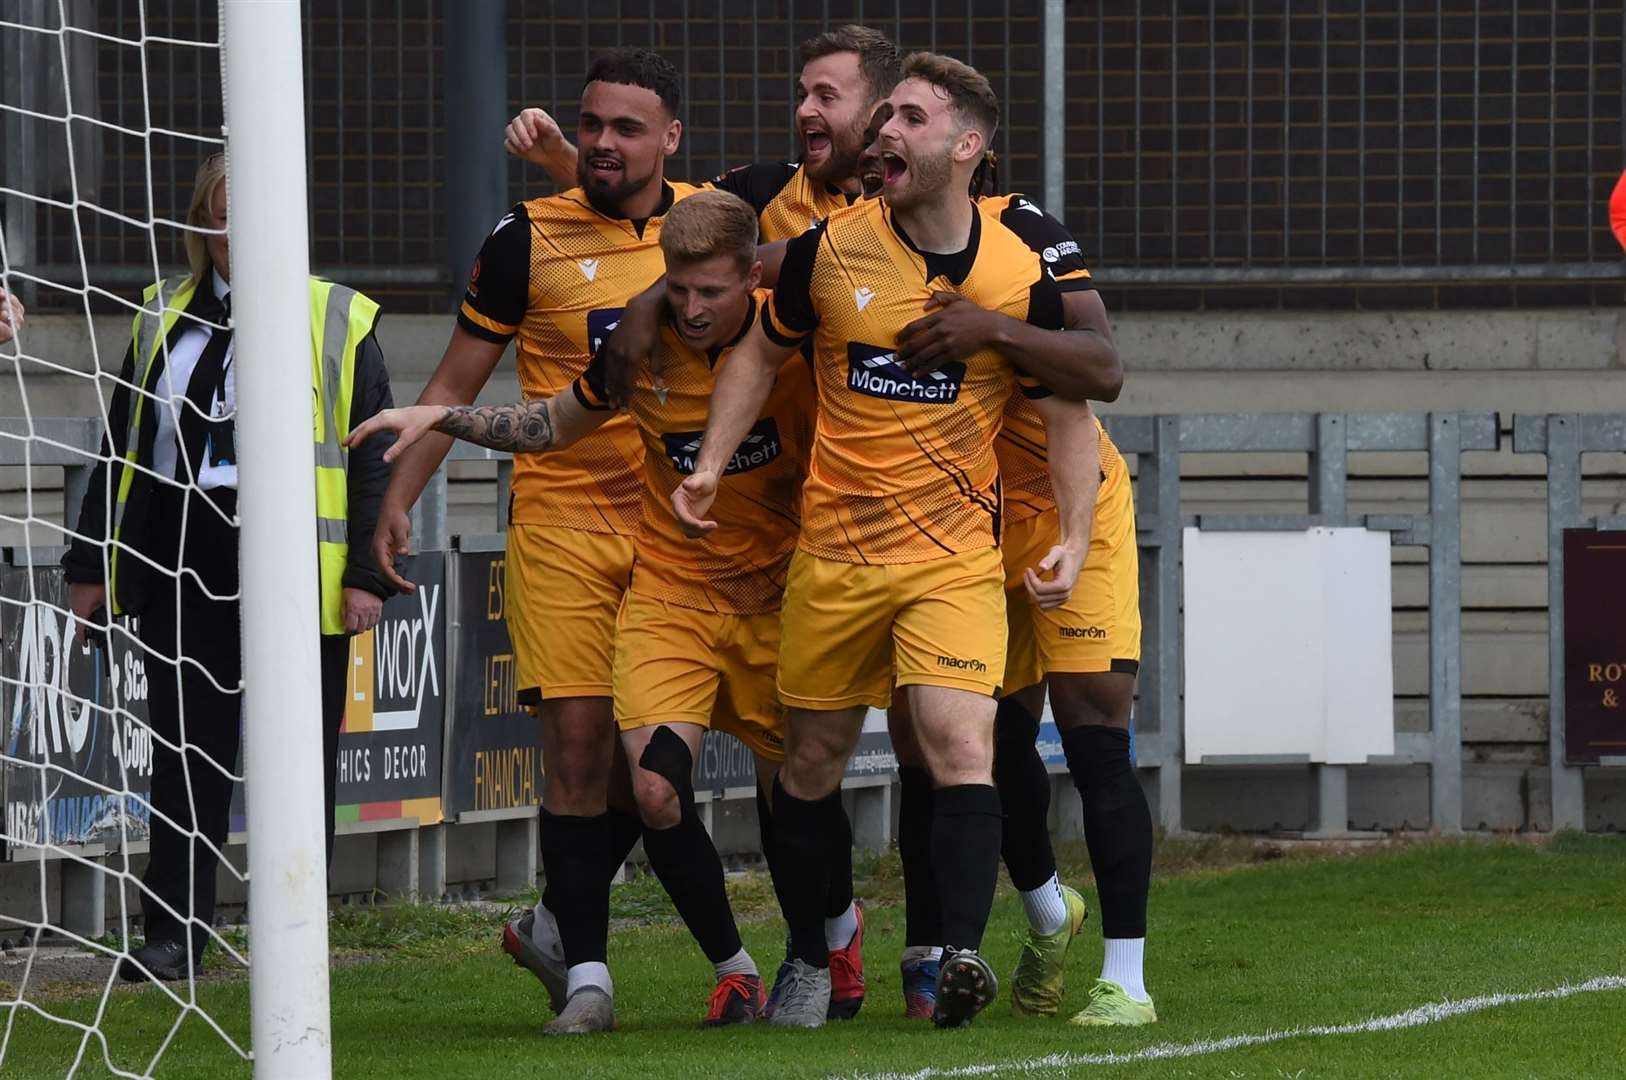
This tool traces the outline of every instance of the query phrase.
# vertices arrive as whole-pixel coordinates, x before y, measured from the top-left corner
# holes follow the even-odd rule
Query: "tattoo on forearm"
[[[448,407],[435,426],[438,431],[490,448],[512,452],[535,452],[548,449],[553,443],[554,434],[547,399],[506,405],[477,407]]]

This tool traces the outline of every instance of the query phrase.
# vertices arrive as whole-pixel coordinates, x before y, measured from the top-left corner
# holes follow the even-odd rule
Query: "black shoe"
[[[165,940],[151,940],[120,961],[119,976],[126,981],[137,982],[153,979],[175,981],[186,978],[188,974],[188,951],[184,943]]]
[[[996,997],[999,982],[987,962],[974,950],[957,950],[950,948],[944,951],[937,982],[935,1003],[932,1018],[937,1027],[958,1027],[968,1023]]]

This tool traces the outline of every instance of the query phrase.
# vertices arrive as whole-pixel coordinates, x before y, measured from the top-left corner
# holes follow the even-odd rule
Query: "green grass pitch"
[[[1554,1000],[1512,1003],[1399,1030],[1293,1036],[1269,1043],[1124,1064],[1089,1063],[1079,1056],[1134,1052],[1309,1027],[1353,1024],[1428,1004],[1492,994],[1538,991],[1626,973],[1626,838],[1565,836],[1548,843],[1480,842],[1403,844],[1352,852],[1262,849],[1242,839],[1163,842],[1152,900],[1147,979],[1162,1021],[1141,1030],[1103,1031],[1011,1015],[1006,993],[969,1030],[945,1032],[902,1019],[896,964],[903,927],[896,859],[864,864],[859,891],[868,904],[868,999],[858,1019],[811,1032],[750,1029],[697,1030],[711,981],[708,967],[650,878],[617,888],[611,951],[622,1031],[604,1036],[545,1041],[539,1030],[547,1014],[542,989],[496,949],[501,910],[402,908],[342,913],[334,918],[333,1018],[335,1077],[384,1079],[636,1077],[657,1080],[920,1074],[931,1076],[1425,1077],[1626,1076],[1626,989],[1610,989]],[[150,989],[118,989],[100,1023],[118,1067],[140,1074],[179,1013],[173,1002]],[[22,1080],[66,1075],[79,1046],[78,1032],[18,1010],[0,1076]],[[190,1015],[153,1075],[214,1080],[250,1074],[207,1025]],[[750,873],[730,883],[749,947],[769,977],[782,949],[782,933],[764,877]],[[202,982],[197,1004],[247,1043],[247,980],[224,974]],[[984,950],[1003,974],[1014,964],[1021,912],[1015,896],[1002,887]],[[1073,947],[1066,1015],[1082,1007],[1101,952],[1094,918]],[[70,987],[28,997],[57,1015],[90,1021],[101,994]],[[1081,848],[1063,849],[1064,875],[1094,901]],[[76,1076],[109,1076],[94,1042]]]

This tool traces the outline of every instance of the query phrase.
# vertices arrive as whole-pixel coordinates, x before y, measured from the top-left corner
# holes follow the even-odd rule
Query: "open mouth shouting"
[[[878,153],[882,187],[886,190],[894,190],[906,180],[909,172],[907,161],[894,151],[883,150]]]
[[[828,131],[817,124],[804,127],[801,132],[804,144],[804,159],[811,162],[820,163],[828,159],[832,151],[832,139]]]

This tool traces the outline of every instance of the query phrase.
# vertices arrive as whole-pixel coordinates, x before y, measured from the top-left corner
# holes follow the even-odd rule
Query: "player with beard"
[[[544,982],[558,1017],[543,1029],[551,1034],[610,1030],[614,1025],[612,986],[606,962],[610,879],[638,838],[641,827],[628,792],[619,794],[627,809],[609,808],[609,785],[617,750],[611,703],[615,619],[631,576],[634,538],[640,524],[643,445],[630,418],[619,415],[563,452],[515,458],[507,553],[508,625],[515,651],[520,701],[540,717],[546,785],[542,811],[541,855],[547,886],[538,907],[506,928],[503,949]],[[680,198],[698,189],[664,181],[664,160],[678,148],[681,78],[669,62],[647,50],[617,50],[598,57],[587,73],[580,105],[578,187],[517,205],[498,222],[475,261],[450,344],[418,404],[460,407],[471,404],[514,339],[521,387],[527,399],[567,392],[617,320],[625,303],[664,272],[659,243],[662,215]],[[452,437],[436,432],[398,457],[381,512],[374,550],[383,568],[408,547],[408,512],[449,448]]]
[[[1007,572],[1008,653],[1005,687],[996,716],[995,779],[1004,812],[1002,854],[1029,921],[1013,979],[1012,1008],[1031,1015],[1055,1015],[1065,990],[1065,956],[1088,913],[1081,895],[1059,882],[1048,830],[1050,779],[1035,743],[1048,686],[1068,766],[1083,803],[1085,830],[1102,904],[1103,964],[1087,1005],[1071,1022],[1084,1026],[1137,1026],[1157,1019],[1142,973],[1153,835],[1150,813],[1129,759],[1128,727],[1140,650],[1138,568],[1132,496],[1126,465],[1104,429],[1098,430],[1091,469],[1099,471],[1088,557],[1072,596],[1056,609],[1036,608],[1022,594],[1025,569],[1057,534],[1056,507],[1047,472],[1045,429],[1030,403],[1013,395],[996,446],[1005,487],[1007,528],[1001,547]],[[930,838],[933,792],[911,725],[907,698],[898,693],[887,716],[901,782],[898,843],[906,887],[906,933],[901,972],[907,1016],[931,1016],[940,956],[941,921],[935,898]],[[1025,369],[1051,381],[1066,378],[1046,357],[1012,339],[1026,329],[998,313],[980,311],[947,294],[933,299],[936,311],[906,328],[899,338],[899,362],[920,377],[945,361],[993,344]],[[1063,292],[1070,330],[1105,324],[1105,313],[1076,243],[1060,224],[1019,195],[994,195],[991,158],[971,185],[980,207],[1017,231],[1045,261]],[[890,114],[885,104],[877,110],[858,170],[867,195],[877,194],[885,171],[875,134]],[[1100,342],[1111,355],[1094,365],[1108,376],[1094,399],[1115,400],[1122,376],[1108,328]]]
[[[865,127],[878,102],[891,91],[899,76],[899,50],[883,33],[860,25],[846,25],[805,40],[799,49],[803,66],[797,81],[795,123],[803,148],[802,161],[758,163],[729,170],[708,184],[743,198],[758,214],[762,242],[786,241],[862,196],[856,170],[858,157],[869,141]],[[852,895],[850,863],[851,831],[831,836],[832,848],[846,851],[844,867],[834,872],[828,904],[826,934],[831,954],[832,990],[830,1019],[845,1019],[857,1014],[865,995],[862,960],[863,916]],[[662,290],[654,288],[629,303],[606,358],[610,391],[619,398],[636,366],[631,357],[647,358],[657,383],[663,377],[656,342],[666,306]],[[570,183],[579,155],[546,111],[532,107],[515,116],[504,135],[509,153],[544,168],[557,183]],[[773,870],[778,862],[770,828],[763,824],[764,855]],[[771,1015],[787,968],[783,964],[767,1009]],[[759,817],[766,824],[771,810],[759,801]]]
[[[811,435],[812,387],[808,366],[797,358],[784,364],[767,404],[727,467],[717,508],[726,530],[709,542],[685,539],[666,496],[685,476],[701,439],[712,384],[768,294],[755,290],[762,270],[756,259],[757,219],[752,208],[728,193],[709,190],[677,203],[662,225],[661,244],[669,279],[662,335],[668,381],[664,394],[646,380],[634,389],[627,406],[644,442],[643,515],[631,584],[619,617],[615,648],[614,707],[645,828],[644,846],[652,867],[717,973],[705,1024],[713,1026],[754,1021],[763,1003],[763,982],[742,944],[726,893],[721,862],[695,806],[692,775],[702,733],[710,726],[737,735],[755,755],[759,785],[770,784],[782,758],[783,715],[774,691],[782,587],[796,541],[801,484]],[[401,433],[392,455],[434,430],[515,454],[559,453],[615,417],[605,393],[602,357],[598,355],[567,393],[509,405],[478,407],[421,406],[384,412],[351,436],[357,443],[382,430]]]
[[[862,193],[856,173],[857,160],[866,145],[865,126],[879,102],[893,89],[899,74],[899,50],[883,33],[865,26],[845,25],[805,40],[798,49],[803,66],[797,81],[795,124],[803,148],[801,162],[763,162],[730,169],[708,185],[735,193],[754,207],[759,215],[763,243],[792,239],[836,210],[855,202]],[[513,118],[504,136],[508,153],[544,168],[556,183],[567,184],[573,179],[578,151],[563,135],[554,119],[542,109],[529,107]]]
[[[780,893],[792,939],[792,974],[772,1023],[814,1027],[824,1021],[830,986],[819,913],[833,860],[825,837],[846,827],[837,787],[868,707],[887,707],[895,681],[911,698],[919,740],[937,786],[931,839],[945,946],[933,1017],[942,1027],[964,1024],[992,999],[998,982],[978,953],[998,871],[1001,809],[991,776],[994,700],[1004,665],[1004,575],[997,548],[1001,507],[993,443],[1004,406],[1018,384],[1046,418],[1059,451],[1050,460],[1063,507],[1061,540],[1034,567],[1028,585],[1040,603],[1057,605],[1072,591],[1089,528],[1078,440],[1090,433],[1089,412],[1062,403],[991,348],[945,365],[929,379],[913,380],[896,362],[896,339],[936,292],[952,291],[1048,331],[1062,328],[1062,300],[1043,264],[1014,233],[975,209],[967,185],[997,124],[998,104],[985,78],[957,60],[915,53],[892,97],[896,113],[881,131],[885,197],[837,213],[787,246],[772,301],[718,380],[701,454],[693,475],[672,494],[677,517],[702,536],[717,526],[705,519],[726,455],[713,448],[737,444],[771,388],[774,371],[805,342],[812,341],[820,419],[804,498],[802,533],[786,586],[778,687],[788,711],[787,759],[773,790],[773,823],[785,879]]]

